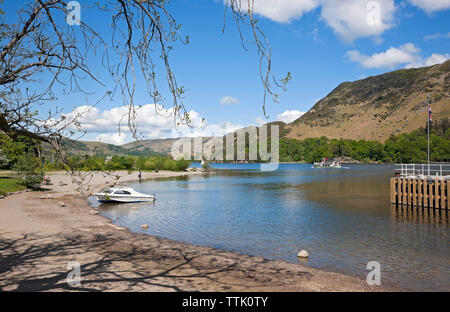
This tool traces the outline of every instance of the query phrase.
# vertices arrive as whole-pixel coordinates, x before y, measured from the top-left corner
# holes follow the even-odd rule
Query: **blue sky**
[[[312,107],[315,102],[325,96],[342,82],[355,80],[397,69],[430,65],[442,62],[450,57],[450,0],[406,0],[402,1],[386,0],[371,1],[367,0],[255,0],[255,11],[261,27],[269,39],[272,50],[272,64],[275,75],[280,78],[290,71],[293,78],[278,104],[269,102],[267,106],[269,121],[278,120],[290,121]],[[182,25],[182,33],[190,36],[190,44],[186,46],[178,45],[171,56],[172,68],[177,77],[178,82],[188,90],[185,104],[196,118],[204,117],[217,133],[265,121],[262,110],[263,89],[258,75],[258,56],[253,46],[247,52],[242,48],[238,33],[231,20],[227,20],[226,32],[222,35],[224,4],[223,0],[176,0],[170,2],[169,7],[177,21]],[[131,136],[125,132],[118,136],[115,123],[122,110],[120,101],[105,101],[97,105],[83,121],[88,132],[84,139],[97,140],[119,144],[131,141]],[[159,120],[163,117],[153,115],[149,105],[140,120],[145,138],[173,136],[172,120]],[[102,20],[89,8],[82,8],[87,1],[81,0],[83,21],[94,24],[107,31],[107,20]],[[86,98],[80,101],[79,96],[61,96],[58,103],[68,114],[76,106],[85,105]],[[143,105],[152,103],[146,92],[139,89],[134,102]],[[102,94],[103,90],[92,83],[92,91]],[[9,5],[7,12],[14,12],[16,4],[14,0],[14,6]],[[96,100],[95,95],[86,102],[91,105]],[[101,67],[94,67],[103,76]]]

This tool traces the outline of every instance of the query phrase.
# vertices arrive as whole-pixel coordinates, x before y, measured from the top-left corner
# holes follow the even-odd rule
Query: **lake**
[[[306,265],[320,269],[342,273],[366,279],[368,261],[378,261],[381,266],[381,285],[400,287],[409,290],[450,291],[450,270],[449,227],[448,212],[438,210],[399,208],[391,205],[389,199],[389,179],[393,174],[393,165],[348,165],[342,169],[313,169],[310,164],[280,164],[278,171],[260,172],[258,164],[212,164],[215,173],[210,175],[185,177],[129,183],[137,191],[156,195],[157,200],[153,203],[102,205],[99,212],[121,226],[129,227],[133,232],[143,233],[187,243],[273,259],[281,259],[291,262],[298,262],[297,253],[304,248],[310,255]],[[144,222],[149,225],[148,231],[140,228]]]

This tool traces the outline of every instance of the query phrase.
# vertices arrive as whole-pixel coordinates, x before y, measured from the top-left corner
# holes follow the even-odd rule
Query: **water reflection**
[[[303,249],[309,251],[308,265],[322,269],[359,276],[364,279],[367,273],[366,266],[369,261],[380,261],[382,268],[383,284],[421,290],[449,290],[450,250],[447,245],[450,238],[447,212],[399,207],[391,207],[389,196],[389,179],[392,174],[393,166],[381,166],[353,165],[347,170],[314,170],[310,165],[284,164],[276,172],[259,172],[252,164],[235,166],[222,164],[214,164],[219,170],[208,176],[194,176],[151,181],[131,184],[137,191],[157,195],[157,200],[151,204],[102,206],[101,213],[135,232],[145,233],[184,242],[269,258],[298,262],[297,253]],[[148,231],[139,228],[144,223],[149,225]]]
[[[402,223],[405,222],[413,222],[419,224],[436,224],[449,225],[448,210],[440,209],[435,209],[418,207],[414,207],[402,205],[391,204],[391,215],[393,221]]]

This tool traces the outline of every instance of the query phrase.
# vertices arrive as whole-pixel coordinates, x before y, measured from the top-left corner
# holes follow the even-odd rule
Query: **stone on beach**
[[[46,197],[48,199],[53,199],[53,195],[51,194],[47,194]]]
[[[147,224],[142,224],[144,225],[139,226],[144,229],[148,229],[149,227],[149,225]]]
[[[112,224],[107,224],[107,225],[112,227],[113,228],[117,230],[125,230],[126,228]]]
[[[90,210],[89,213],[91,215],[98,215],[99,214],[98,211],[94,210]]]
[[[66,206],[64,202],[60,202],[58,203],[60,207],[65,207]]]
[[[303,258],[307,258],[309,257],[309,253],[305,250],[301,250],[297,255],[298,257]]]
[[[46,199],[48,198],[44,195],[42,195],[41,194],[40,199]]]

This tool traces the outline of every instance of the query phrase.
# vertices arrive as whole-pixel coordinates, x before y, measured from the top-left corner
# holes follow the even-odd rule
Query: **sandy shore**
[[[64,173],[52,173],[51,178],[54,185],[48,186],[49,190],[44,192],[27,192],[0,199],[0,291],[66,291],[70,290],[91,291],[378,291],[386,289],[367,285],[364,280],[340,274],[322,271],[302,265],[227,252],[205,247],[190,245],[142,234],[135,234],[126,229],[111,224],[109,220],[93,213],[84,198],[76,192],[69,176]],[[70,270],[67,266],[70,261],[78,261],[81,266],[81,287],[70,287],[65,281]],[[97,173],[91,179],[91,189],[95,191],[112,181],[110,177]],[[161,172],[157,173],[144,173],[143,179],[170,177],[186,174],[203,174],[199,172],[180,173]],[[119,172],[119,182],[137,180],[137,173]],[[44,195],[50,194],[51,199],[40,199]],[[60,181],[68,184],[60,187]],[[65,206],[61,207],[59,202],[64,202]]]

